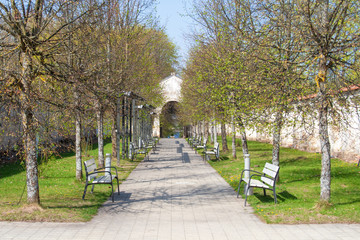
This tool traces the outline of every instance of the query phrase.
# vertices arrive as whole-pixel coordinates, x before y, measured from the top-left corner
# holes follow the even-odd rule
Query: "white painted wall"
[[[340,110],[338,115],[340,120],[333,124],[329,124],[329,134],[332,156],[338,158],[351,162],[357,162],[360,157],[360,111],[353,103],[352,106],[348,111]],[[300,121],[298,112],[293,112],[286,116],[287,120],[294,120],[297,124],[290,124],[282,129],[281,136],[282,140],[280,145],[310,152],[321,152],[318,130],[318,118],[317,113],[315,110],[310,117],[309,115],[305,121]],[[272,135],[256,129],[249,129],[248,127],[247,132],[248,139],[251,140],[262,141],[272,143]],[[352,103],[350,99],[348,103]],[[334,122],[331,118],[330,122]]]

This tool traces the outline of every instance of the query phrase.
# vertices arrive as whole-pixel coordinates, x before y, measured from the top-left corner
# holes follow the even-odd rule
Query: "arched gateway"
[[[182,80],[173,73],[172,75],[166,78],[161,81],[160,85],[163,91],[163,95],[165,100],[163,105],[155,110],[156,115],[154,119],[153,132],[153,136],[161,137],[160,136],[160,115],[164,106],[171,102],[179,102],[181,97],[181,88]]]

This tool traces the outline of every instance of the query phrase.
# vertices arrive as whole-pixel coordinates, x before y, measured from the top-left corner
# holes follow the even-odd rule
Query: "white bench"
[[[90,159],[90,160],[84,162],[86,176],[86,180],[84,192],[82,199],[84,200],[86,195],[87,187],[92,184],[92,188],[91,193],[93,193],[94,187],[97,184],[110,184],[112,188],[112,192],[111,194],[112,198],[112,202],[114,202],[113,187],[113,180],[115,179],[117,180],[118,192],[118,196],[120,193],[118,176],[117,169],[114,167],[97,168],[94,159]],[[111,169],[115,169],[115,174],[111,172]]]
[[[216,160],[217,160],[221,159],[219,157],[219,144],[217,141],[214,145],[214,148],[213,149],[209,151],[205,151],[205,160],[210,160],[210,156],[212,155],[215,156]]]
[[[148,153],[147,149],[143,146],[140,148],[139,148],[132,142],[130,142],[130,148],[131,156],[131,160],[135,160],[134,159],[137,154],[143,154],[145,158],[148,154]],[[143,143],[142,143],[143,145],[145,144]]]
[[[196,149],[198,145],[199,146],[201,144],[201,140],[202,138],[200,134],[199,136],[192,141],[192,147]]]
[[[265,196],[266,196],[266,190],[270,190],[273,191],[275,205],[277,203],[276,192],[276,180],[279,173],[279,168],[281,167],[268,163],[266,163],[264,168],[261,173],[253,170],[246,169],[242,171],[238,187],[238,189],[237,198],[239,195],[241,182],[245,182],[246,184],[245,195],[245,201],[244,206],[246,206],[247,198],[249,189],[252,187],[253,188],[262,188]],[[250,177],[245,179],[244,174],[246,171],[250,171],[249,172]],[[259,178],[260,179],[255,179],[255,177]]]
[[[147,145],[151,145],[154,153],[156,151],[156,147],[158,140],[158,138],[149,136],[148,134],[147,136],[147,140],[145,141],[149,144]]]
[[[151,151],[149,150],[154,150],[154,142],[152,142],[141,140],[142,144],[142,147],[145,149]]]
[[[196,153],[197,149],[204,149],[205,152],[206,150],[207,140],[209,139],[205,138],[203,140],[203,145],[198,145],[195,147],[195,151]]]
[[[203,149],[203,151],[201,152],[203,160],[205,160],[205,153],[207,150],[207,143],[208,139],[206,138],[204,138],[203,143],[203,145],[200,145],[196,146],[195,150],[195,154],[196,153],[198,149]]]

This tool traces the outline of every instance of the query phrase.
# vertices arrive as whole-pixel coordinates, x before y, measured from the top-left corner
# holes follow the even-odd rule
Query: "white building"
[[[162,106],[159,107],[155,110],[156,116],[154,120],[153,132],[153,136],[161,137],[160,136],[160,115],[163,108],[167,103],[172,102],[180,102],[181,96],[181,85],[183,80],[176,76],[173,72],[170,76],[166,78],[161,81],[160,85],[162,89],[164,98],[164,102]]]

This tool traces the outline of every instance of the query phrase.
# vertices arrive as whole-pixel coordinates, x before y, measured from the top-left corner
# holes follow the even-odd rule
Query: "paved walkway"
[[[360,239],[360,225],[333,224],[315,225],[268,225],[262,222],[252,214],[251,207],[243,207],[243,200],[237,198],[232,188],[206,163],[193,151],[183,139],[160,139],[159,151],[150,155],[150,159],[141,163],[120,187],[121,194],[116,196],[115,202],[108,201],[93,220],[87,223],[24,223],[0,222],[0,239],[44,239],[48,240],[57,239],[67,239],[71,240],[84,239],[119,239],[124,240],[131,239],[138,240],[147,239],[151,240],[190,239],[218,240],[255,239],[302,239],[306,240],[311,239],[347,239],[351,240]]]

